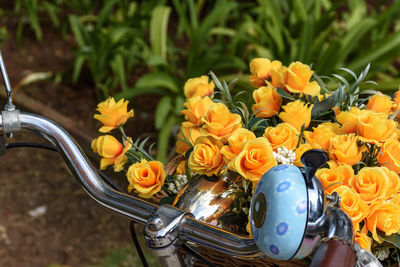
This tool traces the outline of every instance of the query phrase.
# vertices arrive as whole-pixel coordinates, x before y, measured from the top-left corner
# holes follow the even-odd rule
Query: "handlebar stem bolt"
[[[164,227],[164,223],[161,217],[157,214],[155,214],[150,218],[148,222],[148,226],[149,230],[153,231],[157,231],[162,229]]]

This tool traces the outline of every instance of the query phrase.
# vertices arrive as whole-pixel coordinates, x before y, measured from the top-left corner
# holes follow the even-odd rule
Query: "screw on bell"
[[[162,219],[159,215],[154,215],[149,219],[148,226],[149,230],[153,231],[157,231],[163,228],[164,227],[164,223]]]

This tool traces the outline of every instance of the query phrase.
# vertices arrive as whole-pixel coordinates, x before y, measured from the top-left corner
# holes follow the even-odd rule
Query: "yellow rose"
[[[357,192],[353,189],[345,185],[341,185],[333,190],[333,192],[337,192],[340,197],[340,205],[342,210],[348,214],[352,221],[353,225],[354,231],[359,231],[359,224],[369,213],[369,206],[362,200],[360,198]]]
[[[275,60],[271,62],[268,58],[256,58],[250,61],[250,71],[252,75],[249,78],[250,82],[253,86],[258,87],[264,86],[268,84],[274,87],[280,86],[281,82],[281,74],[282,62]]]
[[[396,173],[400,173],[400,142],[396,139],[391,139],[387,141],[382,145],[380,153],[378,155],[377,159],[380,165],[386,167],[391,170],[395,171]]]
[[[298,148],[295,150],[295,154],[296,156],[294,164],[299,167],[304,167],[301,161],[301,158],[303,154],[307,151],[311,149],[321,149],[321,147],[317,144],[313,144],[313,145],[306,143],[304,144],[300,144]]]
[[[253,91],[253,99],[255,100],[255,104],[252,105],[252,109],[255,115],[255,117],[268,118],[276,115],[279,110],[282,103],[282,98],[277,92],[275,88],[271,87],[264,86],[257,89]]]
[[[209,82],[209,80],[208,76],[204,75],[203,76],[189,79],[185,82],[184,87],[184,93],[187,99],[197,96],[212,96],[212,95],[214,91],[214,85],[213,81]]]
[[[387,115],[388,115],[391,110],[393,106],[393,102],[389,96],[379,93],[380,94],[376,94],[370,97],[369,98],[366,108],[368,110],[372,110],[378,113],[383,113]]]
[[[332,191],[342,185],[348,185],[350,179],[354,178],[354,173],[353,169],[350,165],[345,164],[332,168],[334,169],[322,168],[316,171],[316,177],[320,180],[322,185],[324,189],[327,193],[331,194]]]
[[[127,111],[127,107],[129,102],[121,99],[117,102],[115,102],[114,98],[110,97],[106,100],[98,104],[96,110],[101,114],[95,114],[94,119],[98,120],[104,125],[98,131],[105,133],[110,131],[121,126],[126,123],[129,118],[134,116],[133,110]]]
[[[223,156],[220,152],[222,145],[223,145],[221,141],[210,136],[202,136],[197,139],[195,143],[193,151],[190,154],[188,161],[189,168],[193,171],[199,174],[204,174],[208,176],[217,175],[224,164]]]
[[[158,161],[147,161],[143,159],[141,161],[130,166],[127,173],[127,178],[129,182],[128,192],[134,189],[137,194],[141,197],[146,198],[151,198],[155,193],[159,192],[161,188],[164,183],[166,174],[165,175],[164,167],[162,163]]]
[[[181,113],[185,116],[188,121],[184,123],[187,126],[199,126],[203,123],[202,119],[206,114],[208,110],[213,103],[213,101],[208,97],[203,97],[197,96],[195,97],[189,98],[184,105],[187,109],[181,111]]]
[[[380,243],[384,241],[377,235],[377,230],[384,231],[385,235],[389,235],[394,234],[400,232],[400,206],[394,203],[382,200],[384,201],[378,201],[373,204],[370,208],[370,212],[366,219],[366,226],[371,233],[373,238]]]
[[[337,121],[342,125],[342,129],[344,133],[356,133],[356,128],[358,120],[358,118],[361,114],[365,114],[364,111],[356,107],[351,107],[349,111],[343,111],[335,112],[335,116]]]
[[[390,202],[394,203],[395,204],[400,205],[400,192],[395,192],[397,193],[393,194],[390,200]]]
[[[201,130],[203,136],[208,134],[218,139],[223,139],[224,141],[230,137],[238,128],[242,127],[241,117],[237,114],[230,113],[227,107],[222,103],[216,103],[211,106],[203,120],[205,124]]]
[[[105,135],[97,138],[92,141],[91,146],[93,151],[98,154],[102,157],[100,161],[100,170],[104,170],[108,166],[114,164],[114,171],[117,172],[122,171],[123,167],[127,160],[127,158],[125,154],[132,146],[130,142],[132,140],[126,141],[125,147],[116,139],[110,135]]]
[[[368,235],[368,230],[366,226],[364,226],[361,231],[356,231],[355,234],[355,240],[360,246],[360,247],[369,251],[371,251],[372,241],[372,240]]]
[[[191,146],[193,146],[196,141],[198,137],[203,136],[201,132],[199,127],[195,127],[185,126],[183,123],[178,134],[178,139],[176,143],[176,152],[180,154],[182,154],[186,152]]]
[[[221,148],[221,152],[224,156],[224,159],[226,163],[228,163],[241,152],[243,147],[247,141],[255,139],[256,137],[254,133],[244,128],[240,128],[232,134],[228,139],[228,144],[230,145],[226,145]]]
[[[395,92],[393,97],[393,101],[394,105],[393,104],[392,111],[394,112],[398,112],[396,111],[400,110],[400,90],[399,90]],[[400,111],[397,115],[397,118],[400,118]]]
[[[320,124],[316,127],[313,127],[313,131],[306,131],[304,132],[304,136],[308,143],[312,144],[313,145],[318,144],[323,150],[328,151],[330,143],[331,138],[341,133],[340,126],[339,124],[330,122],[325,122]]]
[[[374,114],[365,114],[367,115],[362,115],[358,117],[357,128],[357,133],[362,141],[376,144],[376,145],[380,146],[382,142],[384,142],[390,139],[397,139],[399,136],[399,131],[397,128],[397,124],[394,120],[388,119],[383,119],[382,116]]]
[[[241,175],[245,178],[250,180],[256,183],[266,171],[267,172],[273,166],[277,165],[276,161],[273,155],[273,151],[271,146],[265,137],[260,137],[255,139],[248,141],[243,148],[243,149],[235,159],[231,161],[230,167]]]
[[[368,205],[378,200],[383,199],[387,197],[390,189],[391,183],[388,176],[383,167],[363,167],[354,177],[350,178],[349,183],[359,194],[361,199],[365,201]]]
[[[275,150],[280,147],[285,147],[290,150],[292,150],[296,148],[299,138],[299,134],[298,130],[291,125],[287,123],[281,123],[274,127],[268,127],[266,128],[263,136],[269,141],[273,149],[274,150]]]
[[[308,106],[308,104],[306,104],[300,100],[296,100],[296,101],[291,102],[283,106],[282,107],[284,111],[280,113],[279,114],[280,119],[284,122],[288,123],[295,127],[298,131],[300,131],[302,127],[303,124],[305,128],[305,129],[309,126],[311,119],[311,113],[313,106],[313,105]]]
[[[388,178],[389,183],[389,187],[387,195],[389,197],[398,192],[399,192],[400,188],[400,179],[397,173],[385,167],[382,168],[386,174]]]
[[[286,88],[289,92],[295,93],[306,94],[316,96],[320,93],[320,87],[316,81],[310,82],[313,72],[308,65],[306,65],[300,62],[294,62],[289,65],[287,70],[287,74],[286,79],[284,83]]]
[[[362,156],[363,149],[358,147],[357,143],[358,139],[356,135],[352,133],[353,134],[339,135],[331,138],[330,142],[329,151],[329,155],[330,159],[334,160],[340,163],[344,163],[346,164],[353,165],[361,160]]]

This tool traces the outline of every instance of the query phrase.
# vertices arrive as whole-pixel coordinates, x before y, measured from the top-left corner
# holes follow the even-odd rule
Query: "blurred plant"
[[[309,64],[314,64],[318,74],[325,74],[334,72],[340,67],[345,65],[356,72],[361,71],[369,62],[373,63],[370,72],[370,77],[380,76],[385,79],[383,72],[390,73],[390,77],[400,74],[392,64],[400,54],[398,47],[400,43],[400,22],[397,15],[400,11],[400,1],[381,1],[372,8],[363,0],[341,1],[321,1],[317,0],[307,1],[298,1],[258,0],[259,5],[255,5],[243,12],[243,19],[233,37],[229,48],[233,54],[240,55],[248,54],[252,57],[266,57],[272,59],[280,59],[284,64],[297,60]],[[393,79],[390,83],[384,83],[384,89],[397,89],[398,81]]]
[[[59,27],[60,25],[59,15],[61,10],[60,7],[63,1],[64,0],[39,1],[41,0],[14,0],[14,10],[16,13],[21,15],[21,17],[18,24],[16,33],[17,41],[21,43],[23,32],[24,25],[28,24],[33,31],[37,40],[41,42],[43,38],[42,29],[40,24],[40,20],[47,19],[49,18],[55,27]],[[48,17],[39,15],[42,13],[47,13]]]

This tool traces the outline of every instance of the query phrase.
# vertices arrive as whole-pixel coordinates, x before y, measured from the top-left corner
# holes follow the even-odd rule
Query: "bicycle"
[[[83,189],[96,201],[105,207],[125,217],[134,222],[145,225],[144,232],[147,247],[159,258],[164,266],[183,266],[190,265],[195,258],[210,266],[215,265],[199,254],[194,247],[199,246],[216,250],[229,256],[243,258],[256,258],[265,257],[256,244],[253,238],[237,235],[200,221],[196,220],[192,213],[167,205],[159,206],[133,196],[125,194],[106,177],[96,170],[79,146],[62,127],[43,117],[33,114],[21,112],[14,106],[12,99],[12,91],[2,56],[0,51],[0,66],[8,98],[5,107],[0,116],[0,133],[4,136],[0,138],[0,155],[4,155],[7,149],[11,147],[8,142],[14,134],[22,130],[30,131],[38,134],[49,142],[49,146],[36,146],[56,151],[62,155],[69,168]],[[337,195],[325,196],[321,187],[314,175],[315,171],[321,164],[318,160],[322,154],[315,150],[304,159],[306,167],[303,172],[308,189],[308,213],[307,226],[294,257],[304,257],[316,250],[310,266],[376,266],[380,264],[371,253],[360,248],[354,241],[352,226],[350,219],[339,207],[339,200]],[[254,197],[252,204],[252,226],[262,230],[265,225],[265,210],[260,210],[260,205],[266,205],[261,193]],[[184,249],[189,256],[184,256],[180,249]],[[134,232],[131,232],[137,247],[138,247]],[[326,205],[326,199],[331,203]],[[146,264],[141,255],[144,265]],[[135,229],[131,226],[131,231]]]

